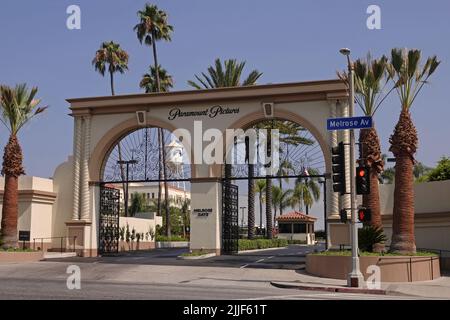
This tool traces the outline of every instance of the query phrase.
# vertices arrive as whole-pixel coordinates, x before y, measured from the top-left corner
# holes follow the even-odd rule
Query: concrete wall
[[[450,180],[445,181],[429,182],[415,184],[414,188],[415,192],[415,226],[416,246],[419,248],[424,248],[450,250]],[[383,225],[389,244],[392,233],[392,220],[394,189],[394,184],[389,185],[380,185],[380,197]]]
[[[53,205],[57,196],[53,187],[53,181],[50,179],[28,176],[21,176],[19,179],[19,195],[18,230],[30,231],[30,241],[32,242],[34,238],[39,238],[43,237],[48,238],[54,236],[52,228],[53,210]],[[4,187],[4,178],[0,176],[0,220],[1,216]],[[43,242],[50,242],[49,238]]]

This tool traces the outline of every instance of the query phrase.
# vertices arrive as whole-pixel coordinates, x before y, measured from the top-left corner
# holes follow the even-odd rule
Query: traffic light
[[[332,148],[332,173],[333,191],[338,192],[342,195],[346,193],[345,165],[345,150],[344,143],[341,141],[337,147]]]
[[[365,195],[370,194],[370,176],[369,167],[365,166],[358,166],[356,170],[356,193],[359,195]]]
[[[342,223],[346,223],[347,221],[347,210],[345,209],[341,209],[339,214],[340,216],[340,220]]]
[[[358,211],[358,220],[363,223],[366,223],[371,221],[371,209],[367,208],[359,208]]]

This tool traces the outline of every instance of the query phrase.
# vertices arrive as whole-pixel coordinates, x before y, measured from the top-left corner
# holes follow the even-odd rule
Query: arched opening
[[[148,240],[154,244],[155,237],[166,234],[173,235],[189,239],[190,223],[189,218],[191,169],[188,152],[180,141],[170,130],[147,126],[133,129],[120,136],[111,146],[104,157],[100,172],[99,249],[101,253],[117,252],[122,242],[136,241],[141,244]],[[169,221],[169,229],[166,222]]]
[[[323,149],[323,145],[316,135],[296,121],[282,117],[276,117],[272,119],[257,118],[239,126],[246,132],[246,136],[235,137],[234,141],[227,141],[226,163],[223,174],[226,180],[237,186],[239,191],[238,212],[239,238],[274,237],[283,238],[296,243],[310,244],[315,242],[314,221],[320,220],[320,227],[324,227],[324,220],[325,174],[327,170],[327,163]],[[277,129],[279,133],[278,143],[268,142]],[[256,139],[252,139],[247,135],[250,129],[256,131]],[[268,149],[272,149],[270,153],[272,157],[266,157]]]

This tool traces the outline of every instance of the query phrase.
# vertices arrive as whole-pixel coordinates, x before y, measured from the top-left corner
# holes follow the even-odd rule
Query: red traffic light
[[[368,208],[362,208],[358,209],[358,219],[359,221],[364,223],[365,222],[370,222],[371,220],[371,210]]]
[[[359,171],[359,175],[360,177],[364,177],[366,174],[366,170],[364,169],[360,169]]]

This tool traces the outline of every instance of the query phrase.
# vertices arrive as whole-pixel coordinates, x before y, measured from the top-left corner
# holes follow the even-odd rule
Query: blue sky
[[[161,64],[175,77],[175,90],[188,89],[186,81],[205,69],[217,57],[247,60],[248,70],[256,68],[264,73],[259,83],[277,83],[335,78],[335,71],[345,67],[345,60],[337,51],[344,46],[352,49],[354,58],[364,56],[369,50],[376,56],[389,53],[391,47],[421,48],[425,56],[437,54],[443,63],[415,103],[412,112],[420,137],[418,160],[432,166],[443,155],[450,155],[450,146],[447,142],[450,134],[448,99],[450,41],[448,37],[450,29],[450,4],[447,0],[429,2],[405,0],[391,1],[299,1],[249,1],[236,0],[218,1],[194,0],[152,1],[168,12],[170,21],[175,29],[172,43],[159,43],[158,50]],[[0,4],[0,83],[13,85],[22,81],[39,87],[39,96],[49,108],[47,113],[27,126],[20,135],[24,153],[27,174],[48,177],[52,175],[54,168],[72,153],[72,121],[65,98],[104,95],[109,95],[109,81],[93,71],[91,63],[94,53],[102,41],[114,40],[130,53],[129,73],[117,77],[116,90],[118,94],[140,92],[138,85],[140,78],[152,61],[150,48],[140,45],[132,29],[137,21],[136,13],[147,1],[88,0],[84,1],[42,0],[36,1],[2,0]],[[375,119],[381,138],[384,152],[388,149],[388,139],[398,118],[399,110],[398,98],[393,94],[385,103]],[[366,26],[366,9],[371,3],[381,6],[382,30],[368,30]],[[66,25],[66,8],[73,3],[81,7],[82,30],[67,30]],[[7,137],[7,130],[0,129],[0,146],[2,150]]]

